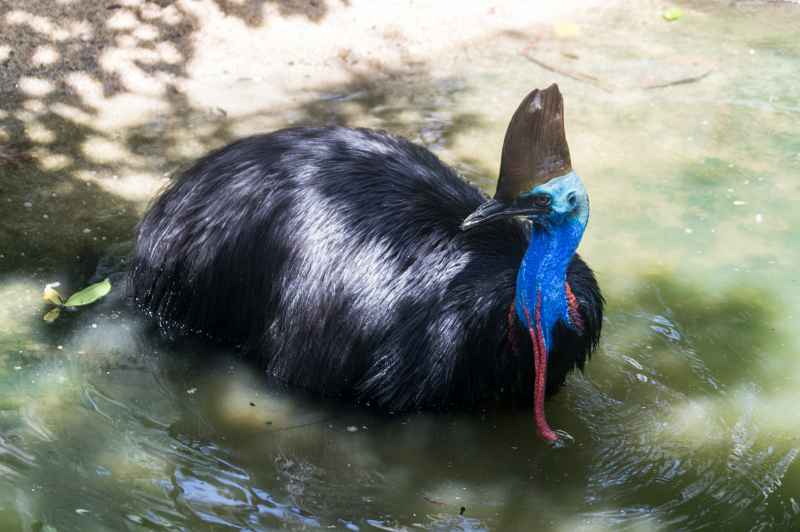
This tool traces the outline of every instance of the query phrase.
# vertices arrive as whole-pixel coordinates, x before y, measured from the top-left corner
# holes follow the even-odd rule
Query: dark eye
[[[539,207],[546,207],[550,206],[551,202],[551,197],[546,194],[539,194],[534,196],[533,197],[533,204]]]

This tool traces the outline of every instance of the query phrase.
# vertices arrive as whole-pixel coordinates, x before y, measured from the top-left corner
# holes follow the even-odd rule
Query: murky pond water
[[[298,529],[461,530],[784,530],[800,528],[800,344],[796,335],[800,305],[797,266],[800,262],[800,6],[789,4],[691,4],[679,22],[667,24],[655,4],[590,12],[563,26],[500,36],[406,70],[319,89],[313,99],[233,119],[200,113],[165,119],[119,134],[149,171],[167,172],[185,160],[171,149],[182,140],[172,132],[180,127],[217,145],[235,136],[294,123],[333,122],[388,128],[427,145],[488,191],[492,190],[504,128],[515,105],[530,88],[558,80],[566,99],[567,125],[575,167],[588,185],[594,212],[580,252],[594,268],[609,302],[603,340],[585,375],[575,375],[548,407],[550,423],[574,436],[573,444],[554,450],[537,439],[529,413],[486,412],[472,415],[383,415],[321,402],[275,385],[235,354],[189,343],[165,344],[117,296],[46,326],[40,290],[56,279],[75,289],[87,281],[101,256],[121,257],[143,203],[122,202],[94,185],[77,191],[24,165],[0,168],[4,219],[0,248],[0,530]],[[236,80],[222,90],[248,92],[250,80]],[[97,169],[115,180],[113,161]],[[120,270],[106,259],[103,269]]]

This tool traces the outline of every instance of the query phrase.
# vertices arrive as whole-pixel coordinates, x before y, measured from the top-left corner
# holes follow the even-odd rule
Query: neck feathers
[[[553,227],[543,228],[534,228],[527,251],[517,276],[515,307],[517,316],[526,326],[530,326],[527,316],[533,316],[537,303],[541,297],[540,318],[545,347],[548,352],[552,347],[552,337],[553,329],[557,321],[562,320],[566,325],[576,328],[579,324],[573,323],[570,314],[569,294],[566,287],[566,272],[583,234],[586,225],[577,219]]]

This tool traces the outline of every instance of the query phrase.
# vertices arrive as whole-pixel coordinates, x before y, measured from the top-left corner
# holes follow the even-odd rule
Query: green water
[[[60,279],[66,293],[85,284],[103,256],[120,256],[144,205],[27,163],[0,166],[0,197],[4,213],[0,242],[0,530],[304,529],[403,530],[786,530],[800,528],[800,360],[796,333],[800,308],[797,266],[800,261],[800,5],[688,3],[682,20],[669,24],[660,18],[661,4],[643,3],[636,7],[594,10],[577,17],[578,35],[558,39],[546,26],[524,34],[506,34],[399,74],[316,88],[310,100],[225,121],[198,112],[120,134],[150,172],[167,172],[186,160],[158,140],[174,126],[196,131],[215,146],[242,134],[293,123],[334,122],[391,129],[428,146],[473,181],[491,192],[507,118],[528,89],[558,81],[565,96],[567,128],[574,166],[589,187],[593,214],[580,251],[596,272],[608,302],[603,340],[585,375],[576,375],[548,405],[548,420],[575,438],[572,444],[556,450],[537,440],[529,413],[376,416],[368,411],[328,405],[275,387],[233,353],[215,353],[200,345],[159,343],[130,309],[111,300],[46,326],[41,291],[45,283]],[[69,148],[70,124],[60,124],[56,146],[79,160],[63,172],[96,171],[113,179],[116,163],[84,164]],[[581,82],[544,69],[524,56],[581,77]],[[699,80],[661,88],[644,88],[702,76]]]

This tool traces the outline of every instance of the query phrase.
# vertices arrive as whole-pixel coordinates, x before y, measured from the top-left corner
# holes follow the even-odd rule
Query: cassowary
[[[556,85],[529,93],[514,114],[505,137],[496,195],[490,200],[426,149],[386,132],[338,127],[298,127],[241,139],[202,158],[177,178],[152,206],[140,224],[129,280],[135,302],[169,334],[200,334],[238,347],[257,358],[274,379],[324,395],[347,398],[396,412],[423,409],[474,408],[498,402],[533,405],[538,433],[546,440],[558,439],[544,417],[544,395],[556,392],[571,369],[582,368],[600,338],[603,300],[591,269],[575,253],[589,218],[588,193],[572,169],[563,124],[563,100]]]

